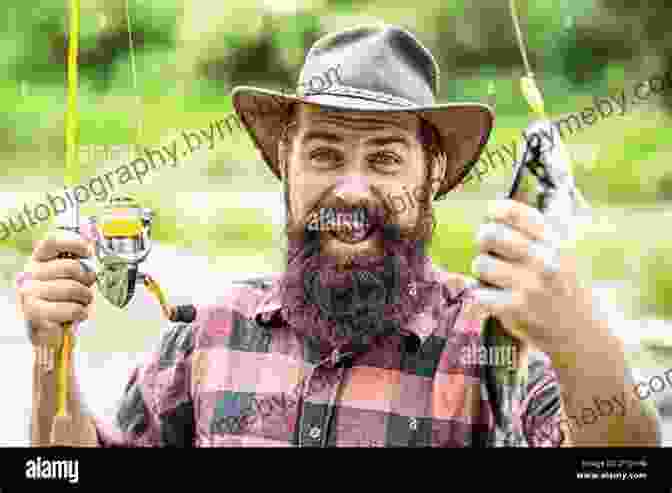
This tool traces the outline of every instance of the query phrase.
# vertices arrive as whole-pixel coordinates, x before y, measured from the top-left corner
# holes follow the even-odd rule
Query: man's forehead
[[[419,126],[420,119],[417,115],[407,112],[370,112],[327,109],[314,105],[302,105],[297,110],[299,124],[305,129],[317,126],[341,126],[352,129],[383,130],[400,130],[416,134]]]

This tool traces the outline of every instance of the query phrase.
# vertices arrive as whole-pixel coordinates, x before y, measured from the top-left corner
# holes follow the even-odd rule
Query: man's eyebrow
[[[388,136],[384,137],[378,137],[367,139],[366,143],[367,145],[384,146],[389,144],[398,143],[403,145],[408,148],[410,148],[410,143],[408,139],[402,136]]]
[[[406,137],[400,136],[387,136],[383,137],[375,137],[365,140],[366,145],[383,146],[396,143],[399,143],[410,149],[410,142]],[[304,135],[302,140],[305,142],[312,140],[322,140],[333,143],[343,143],[343,138],[335,134],[325,131],[313,130],[315,131],[309,131]]]
[[[322,140],[333,143],[339,143],[343,142],[343,138],[335,134],[326,131],[322,131],[312,130],[314,131],[309,131],[304,135],[302,140],[305,142],[312,140]]]

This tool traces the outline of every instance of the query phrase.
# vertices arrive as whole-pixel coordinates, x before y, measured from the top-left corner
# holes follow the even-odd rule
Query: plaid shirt
[[[530,352],[524,371],[512,373],[507,368],[487,373],[488,366],[460,357],[467,346],[484,343],[484,327],[493,320],[469,295],[469,279],[432,268],[432,272],[441,283],[442,295],[403,332],[387,337],[384,342],[350,361],[322,357],[310,339],[299,336],[282,318],[277,278],[244,281],[227,289],[225,296],[216,304],[197,307],[198,317],[190,324],[173,324],[162,337],[159,347],[145,363],[134,369],[127,384],[114,425],[94,417],[101,447],[142,447],[165,446],[194,447],[318,446],[427,446],[470,447],[517,446],[559,446],[560,394],[556,376],[546,355]],[[503,372],[513,377],[498,377]],[[499,404],[492,406],[495,395]]]

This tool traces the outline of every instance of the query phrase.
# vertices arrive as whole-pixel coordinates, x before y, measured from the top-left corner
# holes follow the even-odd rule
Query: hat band
[[[393,96],[383,93],[347,86],[340,85],[323,91],[309,91],[298,92],[297,95],[302,96],[316,96],[323,95],[344,96],[355,97],[361,99],[403,107],[413,107],[418,105],[406,99]]]

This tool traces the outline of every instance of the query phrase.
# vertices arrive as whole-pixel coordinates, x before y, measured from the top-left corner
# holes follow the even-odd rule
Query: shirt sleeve
[[[527,396],[522,405],[521,414],[523,429],[530,447],[560,447],[567,438],[562,428],[561,399],[560,387],[556,372],[551,365],[550,359],[542,353],[532,351],[530,355],[529,370],[529,379],[527,389]]]
[[[103,447],[191,447],[194,441],[195,429],[193,401],[191,395],[191,365],[194,346],[194,330],[191,324],[175,324],[161,338],[159,347],[145,362],[134,369],[126,385],[113,423],[105,422],[99,418],[93,417],[99,445]]]

